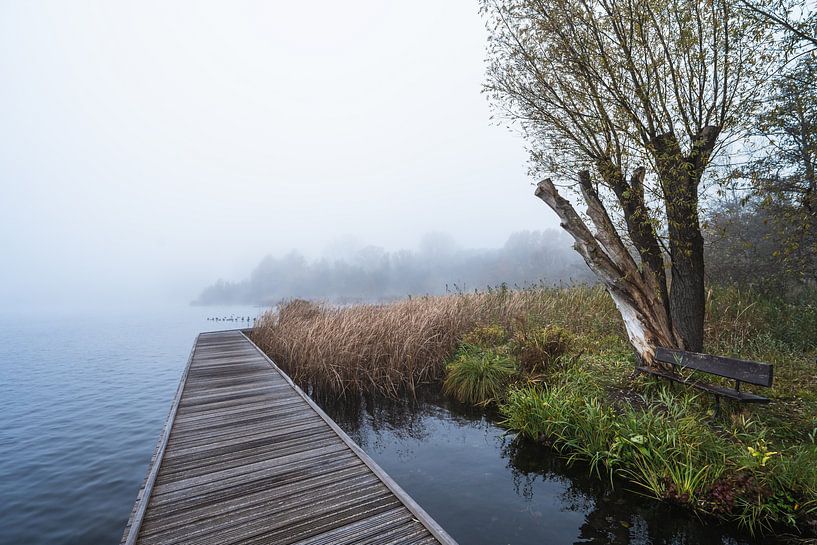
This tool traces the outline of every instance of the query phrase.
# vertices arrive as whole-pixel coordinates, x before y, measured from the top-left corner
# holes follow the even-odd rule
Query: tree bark
[[[700,226],[698,206],[698,189],[704,169],[715,146],[720,128],[708,125],[699,131],[689,155],[684,155],[674,134],[670,133],[660,135],[653,139],[652,146],[659,180],[664,196],[668,226],[671,266],[671,279],[669,295],[670,312],[673,328],[683,349],[699,352],[703,350],[705,307],[704,262],[704,243]]]
[[[674,327],[681,339],[685,350],[703,352],[703,344],[705,307],[704,264],[704,246],[697,215],[697,201],[694,206],[694,219],[690,219],[693,209],[688,205],[670,205],[668,200],[668,208],[679,208],[670,213],[668,209],[668,218],[672,217],[669,224],[678,223],[677,227],[669,227],[670,249],[672,265],[672,277],[669,296],[672,321]]]
[[[671,322],[659,297],[645,280],[632,257],[627,250],[592,186],[587,172],[581,172],[578,178],[588,206],[588,213],[597,231],[594,235],[569,202],[560,195],[550,179],[539,182],[535,194],[547,204],[560,217],[561,225],[575,240],[574,248],[584,259],[587,264],[606,286],[624,321],[629,340],[641,360],[648,365],[654,364],[654,347],[659,346],[676,346]]]
[[[651,222],[644,195],[643,183],[645,174],[644,166],[635,169],[628,184],[623,172],[609,161],[598,160],[597,165],[606,184],[612,188],[622,209],[629,236],[641,260],[641,272],[645,282],[661,301],[665,314],[670,315],[670,304],[663,253],[660,247],[654,225]]]

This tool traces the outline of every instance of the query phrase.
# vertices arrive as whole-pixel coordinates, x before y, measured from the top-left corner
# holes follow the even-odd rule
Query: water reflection
[[[580,464],[569,466],[540,444],[518,440],[496,425],[497,415],[474,410],[451,401],[432,391],[424,391],[414,400],[392,401],[369,397],[337,399],[316,399],[326,412],[461,544],[510,544],[677,545],[698,544],[743,545],[780,542],[767,539],[753,540],[733,527],[699,519],[683,510],[655,502],[626,490],[621,482],[612,487],[609,483],[590,476],[587,467]]]

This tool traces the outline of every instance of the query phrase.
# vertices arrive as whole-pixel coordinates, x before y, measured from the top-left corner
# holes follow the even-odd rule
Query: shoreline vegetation
[[[521,439],[542,442],[569,461],[586,462],[594,475],[661,501],[673,503],[707,517],[733,522],[758,535],[781,532],[803,537],[817,536],[817,293],[807,294],[792,302],[734,288],[717,288],[707,291],[706,352],[775,364],[775,385],[763,393],[773,399],[768,406],[747,406],[725,401],[716,415],[713,397],[683,385],[670,386],[653,378],[633,375],[634,357],[618,312],[602,286],[577,286],[565,288],[491,289],[483,292],[409,298],[394,303],[341,307],[293,299],[259,318],[252,339],[296,381],[314,395],[353,396],[363,393],[392,397],[412,397],[420,388],[442,388],[447,395],[469,404],[496,408],[504,425]]]

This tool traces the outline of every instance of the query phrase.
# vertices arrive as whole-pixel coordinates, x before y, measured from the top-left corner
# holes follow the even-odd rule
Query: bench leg
[[[715,395],[715,410],[713,416],[713,418],[719,417],[721,410],[720,395]]]

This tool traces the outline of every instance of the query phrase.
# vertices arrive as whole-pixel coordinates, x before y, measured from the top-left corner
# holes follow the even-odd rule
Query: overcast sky
[[[123,302],[154,300],[188,301],[215,278],[242,279],[263,255],[297,249],[314,256],[345,234],[387,248],[414,247],[424,232],[445,231],[465,247],[496,247],[514,230],[556,227],[555,216],[536,198],[526,174],[524,144],[516,135],[491,123],[488,104],[482,93],[486,32],[475,1],[175,2],[33,2],[23,0],[0,2],[0,260],[0,304],[67,303],[88,299]]]

